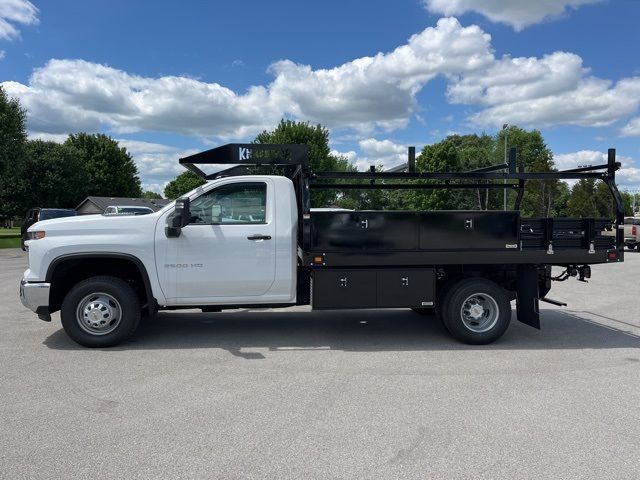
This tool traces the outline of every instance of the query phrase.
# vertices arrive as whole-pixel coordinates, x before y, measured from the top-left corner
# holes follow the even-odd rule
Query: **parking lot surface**
[[[541,303],[543,330],[538,331],[514,321],[502,339],[493,345],[474,347],[456,343],[433,317],[423,317],[408,310],[308,312],[306,308],[218,313],[161,312],[156,319],[146,320],[131,341],[113,349],[93,350],[78,347],[63,333],[57,313],[50,324],[41,321],[18,302],[18,284],[27,261],[20,250],[0,250],[0,479],[59,478],[357,479],[362,478],[455,479],[628,479],[640,477],[640,253],[629,251],[624,264],[595,266],[589,285],[572,280],[554,286],[549,296],[570,304],[562,309]]]

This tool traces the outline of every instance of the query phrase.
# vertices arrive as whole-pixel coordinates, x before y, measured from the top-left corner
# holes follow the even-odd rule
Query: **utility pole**
[[[508,163],[507,152],[507,137],[508,133],[507,129],[509,125],[506,123],[504,123],[502,129],[504,132],[505,139],[504,140],[504,164]],[[503,193],[503,210],[506,211],[507,209],[507,189],[505,186]],[[502,183],[506,185],[506,179],[504,179]]]

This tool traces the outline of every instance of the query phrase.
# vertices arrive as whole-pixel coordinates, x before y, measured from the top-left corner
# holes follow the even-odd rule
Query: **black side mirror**
[[[174,212],[167,220],[167,225],[165,228],[165,233],[167,237],[172,238],[179,237],[181,233],[181,229],[189,223],[190,217],[190,199],[187,197],[183,197],[176,200]]]

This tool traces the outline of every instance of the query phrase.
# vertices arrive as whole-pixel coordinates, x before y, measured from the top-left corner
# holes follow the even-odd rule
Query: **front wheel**
[[[480,278],[468,278],[460,281],[451,287],[444,300],[446,302],[442,310],[442,320],[448,330],[456,339],[468,344],[487,344],[493,342],[504,334],[510,322],[511,316],[511,306],[505,290],[493,282]]]
[[[140,301],[133,288],[123,280],[115,277],[99,276],[84,280],[72,287],[65,297],[61,307],[61,319],[64,330],[74,341],[86,347],[108,347],[117,345],[127,339],[134,333],[138,326],[141,314]]]

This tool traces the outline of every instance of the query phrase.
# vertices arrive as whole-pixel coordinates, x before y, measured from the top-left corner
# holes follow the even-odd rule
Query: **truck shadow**
[[[620,323],[620,329],[594,322],[584,317],[594,317],[580,312],[548,309],[541,312],[543,327],[539,331],[513,320],[508,330],[500,340],[488,346],[472,346],[460,344],[450,336],[434,315],[422,316],[408,310],[306,311],[243,311],[228,313],[212,313],[160,312],[156,318],[144,320],[134,337],[124,344],[109,350],[179,349],[222,348],[236,356],[248,359],[262,359],[264,354],[250,349],[288,350],[325,349],[357,352],[382,351],[463,350],[591,349],[640,348],[639,328]],[[43,342],[48,348],[66,350],[81,349],[60,328]],[[604,318],[611,324],[616,320]]]

